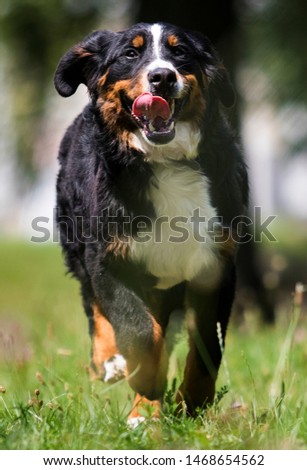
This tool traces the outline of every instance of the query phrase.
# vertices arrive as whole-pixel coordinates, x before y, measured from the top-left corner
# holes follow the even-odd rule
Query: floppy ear
[[[95,79],[98,72],[102,72],[103,66],[106,64],[109,45],[117,34],[110,31],[97,31],[92,33],[79,43],[73,47],[63,56],[58,65],[54,78],[55,87],[59,94],[64,97],[68,97],[74,94],[81,83],[85,84],[88,88],[90,92],[95,84]]]
[[[201,64],[205,73],[209,80],[214,92],[221,102],[226,107],[230,107],[234,105],[236,97],[235,96],[235,92],[228,73],[221,60],[217,52],[207,37],[202,34],[203,33],[192,31],[194,32],[190,32],[193,42],[195,48],[201,61]]]

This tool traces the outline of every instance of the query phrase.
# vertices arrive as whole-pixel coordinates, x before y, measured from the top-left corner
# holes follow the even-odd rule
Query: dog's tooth
[[[155,131],[155,129],[152,123],[153,122],[149,122],[149,125],[148,126],[150,131],[153,132]]]

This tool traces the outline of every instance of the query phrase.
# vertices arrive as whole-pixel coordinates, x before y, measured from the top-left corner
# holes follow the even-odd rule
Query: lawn
[[[307,449],[307,376],[306,371],[307,349],[307,313],[293,307],[291,292],[278,313],[277,325],[270,327],[262,325],[253,312],[247,312],[244,322],[231,322],[227,338],[225,359],[219,375],[217,401],[206,413],[200,411],[198,418],[193,420],[185,416],[176,417],[174,413],[173,393],[182,375],[186,345],[185,335],[179,334],[177,346],[171,360],[169,383],[161,422],[146,422],[134,430],[127,428],[126,421],[134,396],[125,382],[110,386],[89,380],[88,371],[90,344],[87,329],[87,322],[82,310],[77,282],[66,275],[59,246],[53,245],[37,245],[2,241],[0,248],[0,449]]]

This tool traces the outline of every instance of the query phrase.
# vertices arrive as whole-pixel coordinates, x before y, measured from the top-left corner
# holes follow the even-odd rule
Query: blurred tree
[[[289,102],[296,103],[307,103],[307,89],[306,85],[307,65],[307,30],[306,26],[307,8],[307,0],[269,0],[263,1],[243,0],[242,17],[248,30],[246,49],[249,61],[254,62],[269,78],[273,91],[268,98],[278,105]]]
[[[17,159],[26,175],[31,178],[35,177],[36,170],[32,160],[33,147],[40,129],[40,121],[46,105],[46,94],[56,65],[61,53],[86,34],[97,24],[97,17],[101,12],[105,1],[87,0],[1,0],[0,13],[0,41],[5,45],[6,55],[10,72],[8,78],[9,84],[12,88],[12,110],[17,136]]]

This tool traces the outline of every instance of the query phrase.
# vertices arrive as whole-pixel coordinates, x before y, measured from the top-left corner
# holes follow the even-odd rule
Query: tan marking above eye
[[[168,41],[169,45],[173,47],[177,45],[178,44],[178,40],[177,36],[176,36],[173,34],[168,37]]]
[[[132,44],[135,48],[139,48],[143,46],[144,44],[144,40],[143,36],[139,35],[138,35],[134,37],[132,41]]]

